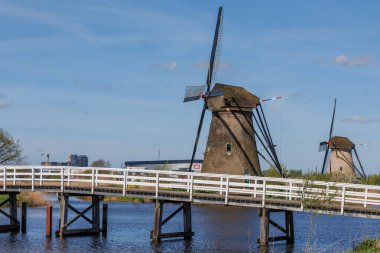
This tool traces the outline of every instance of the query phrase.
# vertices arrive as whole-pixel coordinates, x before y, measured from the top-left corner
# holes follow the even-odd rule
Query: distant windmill
[[[366,175],[363,168],[357,152],[355,147],[360,146],[366,145],[369,143],[363,144],[355,145],[351,140],[346,137],[337,136],[333,136],[333,130],[335,117],[336,103],[336,98],[334,101],[334,107],[332,119],[330,127],[329,137],[327,141],[320,142],[319,151],[320,152],[326,151],[325,152],[322,168],[322,174],[326,172],[326,173],[335,174],[339,173],[351,176],[356,176],[356,174],[361,178],[366,179]],[[359,164],[359,169],[355,164],[353,159],[352,150]],[[328,170],[326,170],[327,161],[329,156],[330,151],[331,152],[329,162]]]
[[[219,64],[222,24],[222,7],[220,7],[214,37],[213,44],[206,81],[206,85],[200,86],[187,86],[185,95],[184,102],[195,101],[204,98],[204,105],[201,114],[189,170],[191,170],[195,155],[206,109],[212,110],[212,117],[204,159],[202,168],[202,172],[217,173],[255,175],[261,175],[261,169],[259,161],[260,156],[283,175],[281,166],[279,162],[263,110],[261,106],[261,102],[282,98],[279,97],[263,100],[241,87],[217,83],[212,88],[212,82]],[[258,139],[269,156],[269,160],[257,150],[256,139]],[[258,128],[258,132],[255,130],[253,122],[255,122]],[[253,112],[254,108],[256,112],[256,116]]]

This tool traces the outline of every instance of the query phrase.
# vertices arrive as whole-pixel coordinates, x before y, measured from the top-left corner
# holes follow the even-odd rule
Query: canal
[[[150,203],[128,203],[110,202],[109,207],[108,233],[106,237],[101,236],[69,237],[62,239],[54,237],[50,239],[45,238],[45,218],[46,208],[28,208],[27,234],[16,233],[18,234],[0,233],[1,252],[137,252],[261,252],[255,240],[259,237],[259,221],[257,209],[250,208],[196,205],[192,205],[192,222],[195,235],[192,240],[186,241],[179,239],[164,240],[160,243],[153,243],[149,236],[153,223],[153,213],[154,205]],[[344,252],[364,238],[369,237],[376,237],[380,235],[380,220],[324,215],[318,215],[316,219],[316,228],[312,229],[310,247],[312,252]],[[311,215],[307,213],[300,213],[294,212],[295,242],[294,248],[289,248],[283,243],[274,244],[267,252],[303,252],[306,244],[309,228]],[[53,230],[57,230],[59,213],[59,204],[56,199],[55,195],[48,195],[53,205]],[[180,231],[182,224],[182,216],[180,215],[163,226],[166,231]],[[81,211],[88,206],[88,202],[77,199],[73,199],[72,204]],[[176,209],[176,205],[165,205],[165,214]],[[282,224],[281,214],[275,213],[272,218]],[[87,222],[83,220],[75,225],[84,227]],[[2,216],[0,222],[4,224],[5,220]],[[272,228],[271,235],[275,235]]]

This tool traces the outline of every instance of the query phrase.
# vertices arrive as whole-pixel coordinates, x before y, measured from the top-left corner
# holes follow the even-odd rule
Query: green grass
[[[375,253],[380,252],[380,239],[366,239],[364,240],[356,246],[350,251],[347,253]]]
[[[4,195],[6,194],[1,194],[0,197],[0,203],[1,203],[7,199],[8,198],[8,194]]]
[[[133,197],[125,196],[106,196],[104,199],[104,201],[109,202],[127,202],[140,203],[144,203],[148,201],[144,200],[146,199]]]

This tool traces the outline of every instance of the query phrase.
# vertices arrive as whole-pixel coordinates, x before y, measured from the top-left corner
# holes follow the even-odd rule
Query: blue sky
[[[347,136],[355,143],[371,143],[357,150],[368,173],[379,173],[380,159],[377,155],[377,148],[380,144],[380,102],[379,98],[380,88],[380,18],[378,14],[380,3],[376,1],[197,1],[82,1],[2,1],[0,7],[0,126],[20,140],[31,164],[38,164],[42,161],[41,152],[52,152],[52,160],[64,161],[69,153],[88,154],[90,161],[100,158],[108,160],[117,168],[126,160],[156,159],[159,148],[163,159],[183,159],[190,158],[202,103],[182,103],[185,85],[204,85],[207,72],[205,64],[209,59],[218,6],[224,5],[224,33],[221,61],[217,82],[243,86],[261,98],[283,96],[282,100],[265,104],[264,108],[281,160],[287,167],[306,170],[321,166],[323,154],[317,152],[319,142],[327,139],[334,98],[338,99],[334,135]],[[207,139],[210,117],[208,111],[197,156],[201,159]]]

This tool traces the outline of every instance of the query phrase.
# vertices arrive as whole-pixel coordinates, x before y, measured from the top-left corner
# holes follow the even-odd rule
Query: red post
[[[46,237],[50,238],[52,234],[52,207],[53,206],[49,205],[46,210]]]

